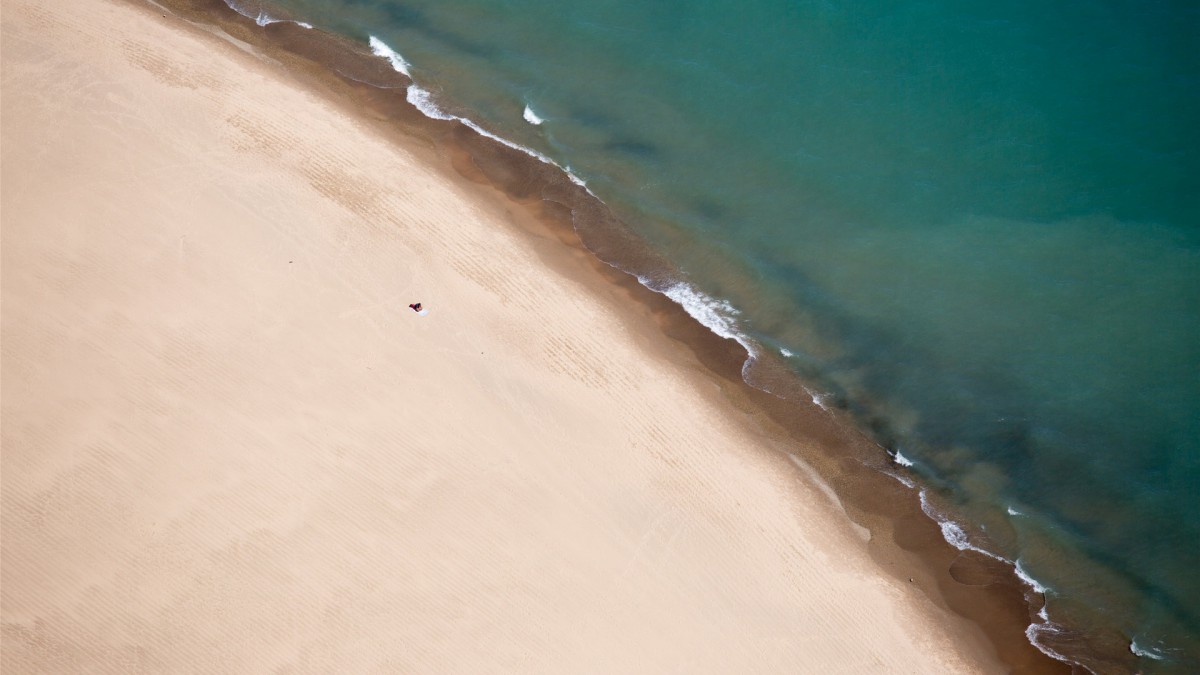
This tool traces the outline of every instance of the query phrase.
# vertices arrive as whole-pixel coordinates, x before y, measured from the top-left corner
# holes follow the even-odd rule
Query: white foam
[[[967,533],[955,522],[937,513],[930,504],[925,490],[920,490],[919,497],[922,510],[926,515],[938,523],[944,539],[951,545],[959,550],[970,550],[1002,562],[1011,562],[1004,558],[970,543]]]
[[[1013,516],[1022,516],[1025,514],[1011,506],[1007,506],[1007,511],[1008,515]]]
[[[1052,633],[1056,633],[1060,632],[1058,628],[1052,624],[1048,623],[1035,624],[1028,625],[1025,634],[1031,644],[1040,651],[1050,657],[1065,663],[1075,663],[1074,661],[1053,649],[1042,644],[1039,639],[1040,634],[1044,632]]]
[[[564,168],[564,170],[571,181],[578,186],[582,187],[594,196],[590,189],[587,189],[585,182],[574,173],[569,166]]]
[[[737,330],[735,318],[740,312],[727,301],[715,299],[703,293],[687,282],[678,281],[663,289],[656,288],[648,278],[638,275],[638,281],[647,288],[666,296],[678,304],[694,319],[719,336],[737,341],[747,352],[748,356],[742,367],[742,375],[745,380],[747,370],[757,357],[757,351],[749,339]]]
[[[406,100],[426,116],[434,119],[451,120],[458,119],[454,116],[443,112],[433,101],[429,92],[415,85],[408,86],[406,94]]]
[[[964,530],[958,524],[948,520],[939,521],[939,525],[945,540],[959,550],[969,550],[973,548]]]
[[[916,487],[915,482],[908,478],[899,474],[894,473],[885,470],[884,473],[889,476],[895,479],[907,487],[911,489]]]
[[[576,176],[568,169],[560,166],[555,161],[541,153],[527,147],[515,143],[488,131],[470,119],[445,112],[439,108],[432,98],[431,93],[414,84],[409,86],[406,96],[407,100],[425,115],[434,119],[451,120],[458,121],[480,134],[513,149],[520,151],[545,163],[562,169],[576,185],[585,186],[584,182]]]
[[[313,29],[312,25],[306,22],[281,19],[274,18],[262,10],[255,12],[246,9],[233,0],[224,0],[226,5],[241,15],[251,19],[260,27],[264,27],[271,24],[278,23],[292,23],[307,29]]]
[[[536,114],[529,105],[526,105],[523,112],[524,119],[531,124],[536,126],[543,125],[544,119]]]
[[[571,171],[570,167],[564,167],[545,155],[532,149],[513,142],[488,131],[472,120],[445,112],[436,104],[430,92],[418,86],[414,81],[406,91],[406,100],[429,118],[451,121],[457,121],[486,137],[564,171],[572,183],[582,187],[595,197],[584,181]],[[394,69],[412,80],[411,65],[397,52],[377,37],[369,35],[369,42],[373,54],[389,61]]]
[[[1167,655],[1155,649],[1139,646],[1136,639],[1131,641],[1129,649],[1131,653],[1139,657],[1149,658],[1155,660],[1167,660]]]
[[[830,409],[826,402],[826,395],[808,388],[809,387],[803,387],[805,391],[810,397],[812,403],[828,413]],[[796,354],[785,347],[779,347],[779,353],[786,358],[791,358]],[[765,388],[757,387],[764,391],[767,391]],[[768,391],[768,393],[775,393]]]
[[[721,337],[734,340],[743,346],[752,357],[756,354],[751,344],[736,328],[736,317],[740,312],[727,301],[715,299],[703,293],[687,282],[677,282],[661,292],[683,307],[689,315]]]
[[[1023,568],[1021,560],[1018,558],[1014,564],[1015,572],[1019,578],[1029,586],[1036,593],[1044,595],[1049,589],[1035,579]]]
[[[819,393],[815,393],[810,390],[805,389],[810,395],[813,403],[822,409],[828,411],[829,409],[825,402],[825,396]]]
[[[913,462],[909,459],[903,455],[898,448],[893,455],[893,459],[895,463],[902,466],[909,467],[913,466]]]
[[[395,70],[412,79],[410,65],[399,53],[392,49],[380,39],[374,36],[369,36],[369,44],[374,55],[387,59]]]

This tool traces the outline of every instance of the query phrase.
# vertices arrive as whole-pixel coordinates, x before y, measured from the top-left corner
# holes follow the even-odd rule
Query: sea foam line
[[[753,342],[737,329],[736,316],[741,313],[727,301],[717,299],[698,290],[690,283],[683,281],[675,281],[663,289],[656,288],[647,277],[638,276],[638,281],[647,288],[666,296],[682,307],[691,317],[719,336],[736,341],[746,350],[748,357],[743,363],[741,374],[745,381],[748,369],[758,357],[758,351]]]
[[[884,470],[883,473],[891,477],[907,487],[908,488],[912,489],[916,487],[915,482],[910,479],[895,472]]]
[[[393,69],[412,79],[411,68],[410,64],[397,52],[391,49],[386,43],[374,36],[369,36],[369,45],[373,54],[389,61]]]
[[[809,396],[814,404],[825,411],[829,411],[829,406],[825,403],[826,395],[802,385],[805,391]],[[778,351],[785,358],[790,359],[795,356],[795,353],[786,347],[779,347]]]
[[[959,550],[971,550],[996,560],[1012,564],[1012,561],[970,543],[967,533],[959,524],[937,512],[932,506],[929,501],[926,490],[922,489],[918,494],[922,511],[939,525],[944,539],[952,546]]]
[[[573,183],[583,188],[590,194],[595,197],[584,181],[571,171],[569,167],[564,167],[542,153],[499,136],[485,129],[471,119],[445,112],[433,101],[432,93],[417,85],[411,71],[411,65],[399,53],[375,36],[369,36],[369,43],[372,53],[389,61],[393,68],[413,81],[407,89],[406,100],[429,118],[450,121],[458,121],[481,135],[500,143],[563,171]]]
[[[1019,557],[1014,564],[1015,572],[1020,579],[1025,583],[1036,593],[1045,595],[1050,589],[1031,576],[1024,568]]]
[[[965,531],[956,523],[938,513],[930,503],[925,489],[920,488],[918,494],[922,511],[931,519],[939,525],[944,539],[958,550],[971,550],[1000,561],[1012,564],[1017,576],[1035,592],[1044,595],[1050,590],[1035,579],[1024,569],[1019,558],[1014,562],[971,544]],[[1042,643],[1039,637],[1044,633],[1060,633],[1062,629],[1050,621],[1045,605],[1036,613],[1041,622],[1033,622],[1025,629],[1025,635],[1030,644],[1050,658],[1069,664],[1082,665]],[[914,481],[890,471],[883,472],[910,488],[916,488]],[[898,451],[893,459],[904,457]],[[904,464],[897,460],[897,464]]]
[[[258,26],[263,27],[276,23],[291,23],[306,29],[313,29],[312,25],[306,22],[274,18],[261,9],[256,13],[251,12],[233,0],[224,0],[225,4],[231,9],[241,15],[254,21]]]
[[[1051,622],[1044,606],[1037,614],[1043,623],[1032,623],[1025,629],[1025,635],[1030,644],[1047,656],[1051,658],[1070,665],[1082,667],[1086,672],[1093,672],[1082,663],[1071,658],[1046,645],[1041,641],[1040,636],[1046,633],[1055,634],[1064,632],[1061,627]]]
[[[960,550],[971,550],[1000,561],[1012,564],[1016,575],[1034,591],[1043,595],[1049,590],[1025,571],[1019,560],[1012,561],[971,544],[965,531],[955,522],[937,513],[930,504],[925,489],[920,489],[919,494],[921,508],[925,514],[938,523],[944,538],[949,544]],[[1039,637],[1044,633],[1059,633],[1062,629],[1050,621],[1045,605],[1038,612],[1041,623],[1032,623],[1025,629],[1025,634],[1030,644],[1049,657],[1065,663],[1079,665],[1081,664],[1042,643]]]
[[[1049,657],[1065,663],[1072,664],[1081,665],[1056,650],[1043,644],[1040,639],[1041,633],[1058,633],[1062,630],[1055,625],[1047,622],[1048,623],[1031,623],[1025,631],[1026,638],[1032,645],[1044,654]],[[1039,614],[1044,617],[1045,614]]]

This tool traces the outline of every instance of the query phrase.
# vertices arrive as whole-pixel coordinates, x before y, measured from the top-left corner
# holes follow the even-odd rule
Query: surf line
[[[585,190],[593,197],[599,199],[587,186],[585,182],[568,167],[563,166],[542,153],[504,138],[487,130],[471,119],[445,112],[434,102],[432,93],[420,87],[412,74],[410,63],[378,37],[371,35],[368,40],[373,54],[389,61],[394,70],[404,75],[411,81],[406,94],[406,100],[429,118],[450,121],[458,121],[481,135],[521,152],[542,162],[555,167],[564,172],[572,182]],[[533,112],[526,108],[527,112],[526,119]],[[541,118],[536,118],[540,121],[534,124],[541,124]]]

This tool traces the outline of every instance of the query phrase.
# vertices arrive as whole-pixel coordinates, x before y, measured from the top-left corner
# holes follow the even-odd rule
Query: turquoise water
[[[731,304],[739,330],[777,351],[822,394],[859,414],[885,444],[986,528],[987,543],[1048,588],[1049,619],[1130,639],[1145,671],[1187,670],[1200,650],[1200,158],[1200,5],[1189,2],[906,2],[783,1],[635,2],[628,0],[284,0],[294,16],[364,41],[375,35],[404,56],[415,78],[442,106],[568,167],[707,294]]]

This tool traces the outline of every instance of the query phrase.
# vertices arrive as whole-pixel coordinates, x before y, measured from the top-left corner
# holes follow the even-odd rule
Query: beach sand
[[[750,415],[726,403],[710,377],[552,234],[539,235],[498,194],[433,168],[422,144],[399,145],[241,46],[154,10],[110,0],[5,0],[2,16],[2,602],[3,672],[992,672],[1000,669],[981,631],[878,567],[857,528],[818,484],[788,461]],[[407,305],[418,300],[431,311],[419,317]]]

